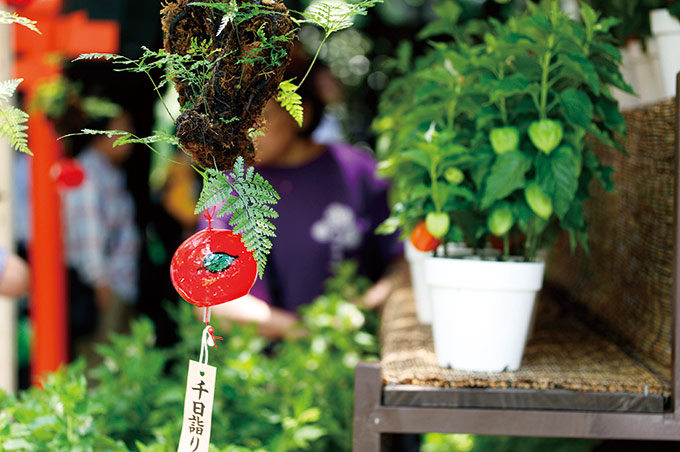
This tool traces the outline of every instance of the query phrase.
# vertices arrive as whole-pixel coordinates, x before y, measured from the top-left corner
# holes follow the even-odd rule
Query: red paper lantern
[[[172,283],[175,288],[185,300],[199,307],[209,307],[233,300],[248,294],[254,283],[257,275],[257,263],[252,253],[245,248],[240,235],[224,229],[213,229],[209,227],[189,237],[176,251],[171,261],[170,272]]]

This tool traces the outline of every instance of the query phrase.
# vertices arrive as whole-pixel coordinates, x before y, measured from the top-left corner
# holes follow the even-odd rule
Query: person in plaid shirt
[[[126,188],[125,176],[120,166],[127,158],[134,145],[112,146],[115,139],[101,135],[94,138],[77,158],[85,172],[85,180],[80,186],[65,193],[63,199],[67,259],[69,268],[69,290],[72,344],[98,329],[96,340],[105,338],[110,331],[126,331],[138,291],[138,271],[139,235],[135,223],[135,212],[133,198]],[[107,129],[133,131],[129,114],[123,113],[109,122]]]

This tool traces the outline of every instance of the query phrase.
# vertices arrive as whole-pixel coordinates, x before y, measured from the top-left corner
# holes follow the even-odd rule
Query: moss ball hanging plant
[[[278,216],[272,206],[280,199],[270,184],[249,166],[255,161],[254,137],[262,134],[264,106],[274,98],[301,126],[303,119],[302,99],[296,92],[308,75],[325,42],[335,32],[351,27],[356,16],[365,15],[368,9],[383,0],[361,0],[355,3],[314,3],[294,20],[282,0],[258,0],[251,2],[240,0],[195,2],[190,0],[167,0],[161,11],[161,20],[164,33],[164,49],[154,50],[143,47],[143,55],[135,60],[117,54],[91,53],[80,55],[76,60],[107,60],[113,62],[117,71],[143,73],[147,75],[176,127],[175,135],[159,131],[148,137],[139,137],[127,131],[83,129],[80,134],[117,137],[114,146],[132,143],[143,144],[155,152],[154,143],[170,143],[191,156],[193,168],[203,177],[203,188],[195,210],[195,214],[219,206],[218,216],[230,216],[229,224],[257,261],[258,273],[262,276],[276,227],[269,221]],[[283,80],[297,30],[305,22],[323,29],[323,37],[307,73],[299,80]],[[176,118],[165,103],[160,90],[170,83],[175,84],[181,109]],[[157,81],[152,74],[160,68],[166,74]]]
[[[284,4],[277,0],[262,1],[262,6],[240,2],[232,4],[233,13],[222,19],[215,9],[185,0],[167,3],[162,12],[165,52],[181,55],[191,55],[197,52],[195,43],[203,43],[200,50],[208,56],[210,73],[204,86],[196,86],[179,76],[174,79],[183,111],[176,121],[178,139],[185,151],[191,155],[194,162],[202,166],[228,170],[232,168],[237,156],[242,155],[248,164],[253,162],[255,154],[251,133],[262,126],[262,112],[267,102],[275,95],[282,80],[289,57],[296,28]]]

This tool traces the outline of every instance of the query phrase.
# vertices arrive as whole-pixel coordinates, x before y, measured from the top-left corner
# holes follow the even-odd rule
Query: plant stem
[[[291,94],[296,92],[299,88],[304,82],[310,73],[317,59],[324,44],[327,40],[329,37],[331,33],[327,32],[326,33],[317,50],[306,72],[301,81],[297,84],[298,86]]]
[[[441,207],[439,198],[438,185],[437,164],[438,166],[438,156],[432,156],[432,162],[430,167],[430,171],[432,194],[432,198],[435,205],[435,209],[437,213],[441,212]]]
[[[502,97],[499,102],[499,106],[501,113],[502,118],[504,125],[508,126],[508,119],[507,112],[506,101],[505,97]],[[503,80],[504,78],[504,66],[502,62],[499,66],[499,80]]]
[[[503,259],[504,261],[508,261],[510,256],[510,246],[509,233],[506,233],[503,237]]]
[[[531,249],[533,248],[532,243],[534,239],[534,227],[535,219],[533,216],[529,221],[527,229],[527,236],[525,242],[524,258],[525,262],[532,262],[531,253]]]
[[[552,56],[552,52],[553,51],[549,50],[545,53],[542,64],[541,87],[541,94],[539,110],[540,119],[546,119],[547,109],[548,85],[548,79],[550,68],[550,60]]]
[[[530,221],[528,226],[527,239],[525,245],[525,262],[535,262],[536,258],[536,253],[538,242],[539,236],[536,231],[536,217],[532,217]]]
[[[166,111],[173,122],[173,124],[176,120],[176,119],[171,113],[160,92],[158,87],[148,71],[144,71],[150,80],[153,86],[154,90],[157,94],[165,110]]]
[[[166,156],[152,146],[148,143],[142,143],[146,146],[153,152],[160,156],[162,158],[172,163],[178,164],[181,165],[189,165],[186,163],[180,162]]]

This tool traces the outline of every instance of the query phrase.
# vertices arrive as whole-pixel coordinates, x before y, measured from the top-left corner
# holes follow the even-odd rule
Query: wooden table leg
[[[379,363],[371,363],[361,362],[356,366],[355,372],[354,403],[353,452],[381,452],[381,440],[380,433],[375,427],[374,411],[379,405],[381,400],[382,384],[380,365]]]

